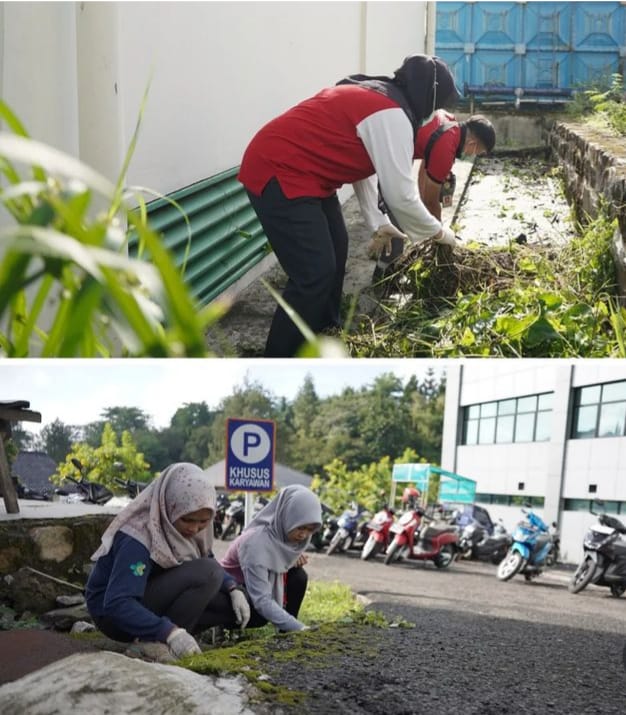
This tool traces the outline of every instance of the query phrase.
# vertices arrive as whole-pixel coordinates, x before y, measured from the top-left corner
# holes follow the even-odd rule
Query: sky
[[[412,374],[423,380],[428,367],[432,367],[438,376],[442,376],[444,364],[441,360],[386,359],[382,360],[283,360],[207,359],[117,360],[77,359],[65,360],[0,360],[0,401],[27,400],[30,404],[30,409],[42,413],[42,424],[24,422],[21,427],[36,433],[56,419],[68,425],[81,425],[101,419],[101,411],[108,407],[137,407],[152,418],[154,428],[166,427],[177,409],[190,402],[205,402],[212,410],[238,386],[242,386],[246,378],[251,382],[259,383],[276,398],[283,397],[291,401],[300,389],[307,374],[311,375],[318,397],[323,398],[339,393],[346,387],[370,386],[378,375],[391,372],[405,383]]]

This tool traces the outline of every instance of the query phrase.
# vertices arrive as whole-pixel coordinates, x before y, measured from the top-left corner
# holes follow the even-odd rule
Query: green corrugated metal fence
[[[191,239],[189,243],[189,227],[180,211],[165,199],[158,199],[147,204],[149,225],[163,236],[164,243],[172,253],[177,266],[182,268],[187,250],[185,280],[194,296],[203,304],[208,303],[245,274],[267,255],[269,249],[267,241],[257,217],[248,199],[245,189],[237,180],[238,166],[167,195],[182,207],[189,221],[191,229]],[[130,256],[136,257],[138,249],[137,236],[131,236],[129,243]]]

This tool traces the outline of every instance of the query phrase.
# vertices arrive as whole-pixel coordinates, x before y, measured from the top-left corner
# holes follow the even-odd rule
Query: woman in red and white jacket
[[[261,128],[245,151],[239,175],[273,249],[289,280],[282,297],[316,334],[341,324],[339,314],[347,254],[348,235],[336,192],[343,184],[353,184],[368,226],[374,233],[380,230],[396,231],[387,216],[378,210],[374,197],[377,186],[367,179],[375,174],[388,207],[410,240],[416,242],[430,238],[454,245],[454,234],[429,213],[421,200],[412,173],[416,133],[423,120],[437,109],[451,106],[458,97],[451,71],[440,58],[414,54],[407,58],[392,77],[353,75],[293,107]],[[299,330],[280,306],[275,313],[264,353],[269,357],[288,357],[296,355],[303,341]]]

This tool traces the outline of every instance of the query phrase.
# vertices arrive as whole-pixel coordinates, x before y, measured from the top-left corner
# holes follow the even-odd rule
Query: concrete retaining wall
[[[569,202],[575,206],[579,220],[587,215],[595,219],[603,202],[608,206],[611,218],[617,218],[620,224],[614,236],[613,254],[616,265],[621,302],[626,305],[626,260],[624,246],[626,235],[626,143],[623,138],[612,137],[592,127],[575,123],[555,122],[549,130],[547,136],[547,143],[564,171],[565,187]]]
[[[84,583],[89,572],[91,554],[98,548],[102,534],[114,517],[111,513],[71,518],[37,519],[23,519],[0,522],[0,577],[17,572],[21,567],[28,566],[54,577],[66,580],[73,583]]]

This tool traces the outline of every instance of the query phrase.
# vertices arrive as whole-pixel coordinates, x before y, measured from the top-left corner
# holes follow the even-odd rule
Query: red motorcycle
[[[361,560],[367,560],[386,550],[391,540],[390,529],[394,522],[395,517],[393,509],[386,506],[379,510],[374,516],[365,526],[369,533],[361,552]]]
[[[384,563],[388,565],[404,559],[427,560],[432,560],[436,567],[441,569],[449,567],[457,555],[457,545],[459,541],[458,528],[453,525],[435,520],[427,516],[419,507],[406,512],[391,526],[390,531],[393,535],[393,539],[386,552]]]

